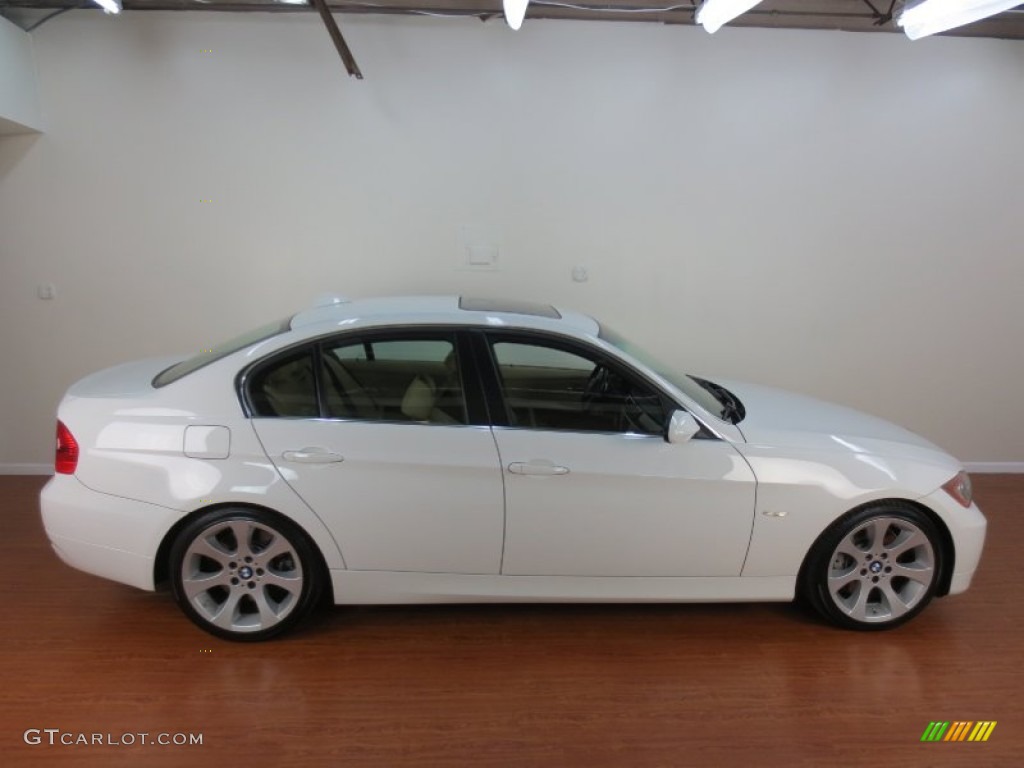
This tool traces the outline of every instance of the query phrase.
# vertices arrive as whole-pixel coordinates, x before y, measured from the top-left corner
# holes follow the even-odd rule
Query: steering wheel
[[[588,409],[602,398],[606,396],[611,388],[612,380],[612,372],[605,366],[598,364],[591,372],[586,383],[581,397],[581,401]]]
[[[652,434],[651,426],[644,424],[644,418],[652,418],[637,399],[636,394],[626,380],[605,366],[598,364],[588,377],[581,400],[587,411],[591,411],[596,405],[603,405],[607,407],[606,415],[615,419],[617,430],[624,432],[634,432],[642,434]]]
[[[620,407],[620,423],[627,428],[622,431],[643,433],[644,431],[636,417],[640,410],[632,393],[624,393]]]
[[[620,400],[628,397],[628,389],[620,377],[604,365],[598,364],[588,378],[581,399],[586,412],[614,422],[610,427],[618,431],[630,431],[636,427]]]

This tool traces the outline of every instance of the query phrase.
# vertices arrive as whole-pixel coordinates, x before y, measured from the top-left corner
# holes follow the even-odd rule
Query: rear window
[[[241,335],[210,349],[204,350],[197,355],[177,363],[161,372],[154,378],[152,383],[154,387],[162,387],[175,381],[207,365],[234,353],[246,347],[285,332],[289,330],[291,317],[266,325]]]

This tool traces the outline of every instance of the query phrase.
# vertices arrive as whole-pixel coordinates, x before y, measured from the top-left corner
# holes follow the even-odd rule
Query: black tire
[[[176,538],[170,552],[170,571],[173,594],[181,609],[197,626],[218,637],[239,641],[259,641],[280,635],[297,625],[318,601],[323,583],[320,561],[309,539],[295,524],[276,514],[249,508],[221,508],[201,515],[187,525]]]
[[[800,594],[817,612],[831,623],[844,628],[867,631],[890,629],[905,623],[922,611],[932,599],[943,573],[944,555],[942,540],[932,520],[916,507],[895,501],[870,505],[847,514],[831,525],[814,544],[805,563],[800,586]]]

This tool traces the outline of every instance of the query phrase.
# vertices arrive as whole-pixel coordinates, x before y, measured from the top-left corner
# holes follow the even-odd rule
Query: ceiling
[[[792,28],[901,33],[892,20],[894,0],[765,0],[761,4],[732,22],[730,26],[774,28]],[[693,25],[696,0],[531,0],[526,18],[640,22]],[[501,16],[501,0],[325,0],[332,14],[382,14],[461,15],[486,19]],[[293,5],[274,0],[123,0],[124,10],[316,13],[314,5]],[[0,14],[28,30],[57,10],[81,8],[103,13],[91,0],[0,0]],[[1024,4],[1011,11],[944,33],[948,35],[1016,39],[1024,39],[1024,9]]]

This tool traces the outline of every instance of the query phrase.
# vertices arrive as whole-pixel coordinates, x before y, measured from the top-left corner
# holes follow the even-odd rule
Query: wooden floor
[[[278,642],[250,645],[216,641],[185,620],[167,593],[148,594],[79,573],[61,564],[48,548],[39,520],[37,496],[45,478],[0,476],[0,628],[0,681],[0,765],[7,766],[431,766],[1024,766],[1024,612],[1021,594],[1024,557],[1024,476],[976,477],[976,495],[990,522],[987,550],[971,591],[938,601],[910,625],[889,633],[853,633],[829,629],[789,605],[645,606],[534,606],[342,608],[321,611],[306,629]],[[122,734],[202,733],[202,746],[54,745],[24,743],[27,728],[128,741]],[[931,720],[998,722],[987,743],[920,743],[922,733]]]

